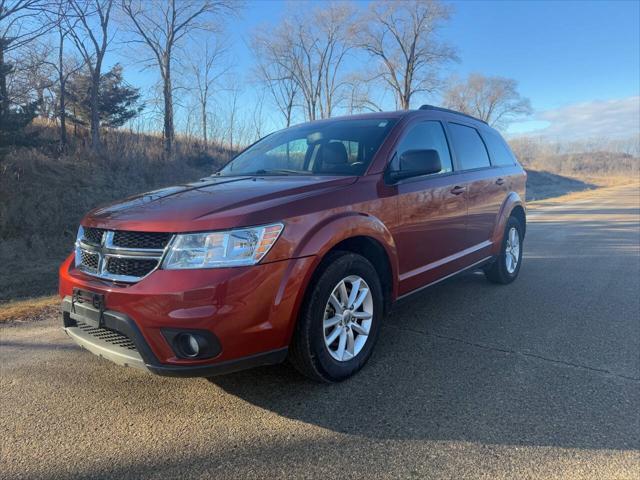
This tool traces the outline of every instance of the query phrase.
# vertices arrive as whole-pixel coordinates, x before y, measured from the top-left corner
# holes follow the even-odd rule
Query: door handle
[[[454,186],[456,187],[452,188],[450,192],[455,195],[459,195],[465,192],[466,191],[466,187],[462,186]]]
[[[506,181],[502,178],[498,178],[495,183],[498,185],[503,185],[505,182]]]

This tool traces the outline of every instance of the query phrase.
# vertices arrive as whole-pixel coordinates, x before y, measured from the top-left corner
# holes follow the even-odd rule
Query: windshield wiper
[[[242,176],[274,176],[305,175],[313,175],[313,173],[311,172],[289,169],[260,169],[253,172],[240,172],[222,173],[221,171],[214,173],[206,178],[213,177],[219,177]]]
[[[252,173],[251,175],[310,175],[312,172],[308,172],[290,169],[261,169]]]

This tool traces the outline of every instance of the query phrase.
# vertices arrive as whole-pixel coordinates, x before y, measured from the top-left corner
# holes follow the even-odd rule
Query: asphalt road
[[[75,347],[62,333],[57,318],[1,328],[0,431],[0,478],[318,478],[546,478],[640,479],[640,191],[637,186],[600,190],[570,201],[540,203],[531,210],[525,260],[518,281],[508,287],[488,284],[481,274],[468,274],[402,301],[387,320],[371,363],[352,380],[333,386],[312,384],[286,366],[264,368],[214,379],[165,379],[111,364]]]

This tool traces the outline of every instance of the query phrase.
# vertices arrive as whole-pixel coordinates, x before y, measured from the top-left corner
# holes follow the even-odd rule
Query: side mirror
[[[431,149],[426,149],[422,150],[410,150],[403,153],[399,159],[399,170],[394,170],[388,171],[388,178],[392,181],[396,181],[408,178],[437,173],[441,171],[442,167],[438,151]]]

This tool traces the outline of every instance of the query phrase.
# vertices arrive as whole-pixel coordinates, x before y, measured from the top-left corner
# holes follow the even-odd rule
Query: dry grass
[[[590,152],[566,154],[542,154],[533,158],[523,160],[523,166],[570,176],[584,178],[589,177],[608,178],[622,177],[632,175],[637,177],[640,172],[640,157],[632,156],[628,154],[609,152],[594,151]]]
[[[640,177],[640,156],[628,152],[638,152],[640,139],[633,138],[622,141],[597,141],[566,144],[546,142],[538,139],[524,137],[509,141],[512,149],[529,174],[527,186],[527,200],[537,200],[564,195],[570,192],[589,190],[598,187],[612,186],[637,182]]]
[[[72,248],[79,221],[86,212],[97,206],[138,193],[166,186],[195,180],[209,174],[229,157],[229,152],[213,147],[205,151],[192,144],[178,143],[175,158],[170,160],[163,159],[161,138],[151,136],[138,136],[120,132],[112,132],[104,136],[104,149],[100,155],[94,155],[86,145],[83,137],[77,139],[66,154],[56,155],[54,146],[46,142],[38,148],[16,148],[8,151],[0,160],[0,303],[13,299],[48,294],[56,290],[57,268]],[[40,139],[53,132],[45,128],[39,132]]]
[[[580,144],[566,145],[543,142],[524,137],[512,140],[509,144],[518,158],[525,168],[537,171],[542,171],[574,178],[593,181],[597,183],[608,182],[612,179],[617,182],[624,178],[638,179],[640,175],[640,158],[637,153],[640,147],[631,145],[602,142],[595,142]],[[635,139],[628,142],[635,145],[640,139]],[[569,148],[571,152],[562,151]]]
[[[632,173],[625,175],[597,176],[598,175],[582,175],[577,177],[586,182],[590,183],[599,187],[609,187],[623,185],[631,185],[636,184],[640,180],[640,176]]]
[[[60,298],[55,296],[42,297],[19,301],[13,301],[6,303],[0,305],[0,323],[7,323],[31,321],[49,318],[54,314],[58,312],[60,307]]]

